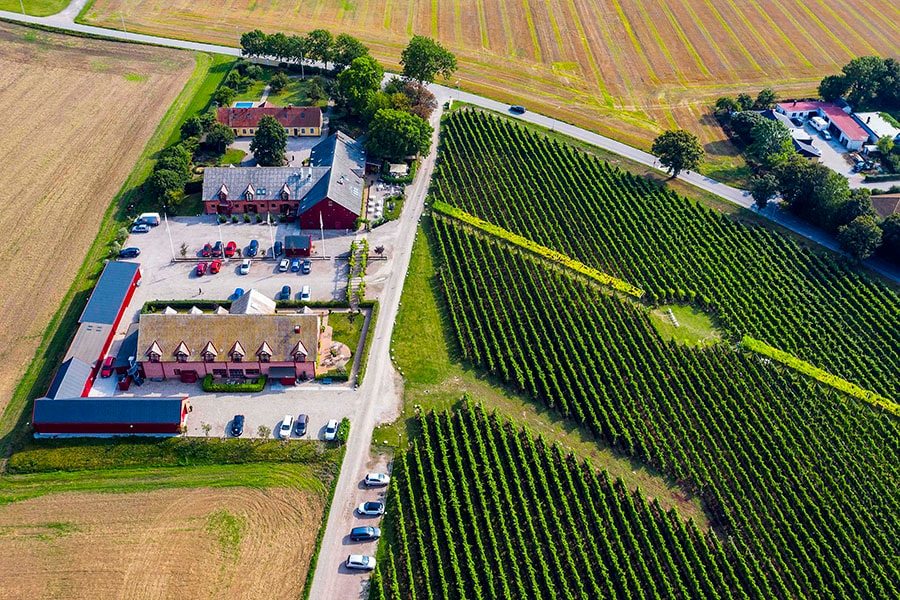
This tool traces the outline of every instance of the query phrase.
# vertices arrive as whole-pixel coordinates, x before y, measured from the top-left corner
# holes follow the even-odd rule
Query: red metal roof
[[[827,105],[835,106],[833,103],[820,101],[799,101],[795,102],[786,102],[777,104],[778,107],[782,109],[782,112],[803,112],[816,111]]]
[[[261,106],[260,107],[248,108],[219,107],[217,111],[217,121],[232,128],[242,128],[257,127],[258,123],[262,116],[267,115],[274,117],[281,125],[287,128],[322,128],[322,110],[318,107],[287,107]]]
[[[829,119],[833,123],[842,131],[847,138],[854,141],[867,141],[869,137],[867,133],[852,116],[846,113],[835,105],[824,106],[820,109]]]

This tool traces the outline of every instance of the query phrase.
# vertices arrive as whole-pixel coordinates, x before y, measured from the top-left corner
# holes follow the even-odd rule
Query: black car
[[[350,533],[350,539],[353,541],[370,541],[380,538],[381,532],[380,528],[371,526],[366,526],[364,527],[357,527],[352,529]]]
[[[221,241],[216,241],[211,251],[211,255],[214,257],[221,257],[223,254],[223,246]]]
[[[273,255],[277,257],[277,256],[281,256],[283,253],[283,243],[280,241],[276,241],[274,244],[273,251]]]
[[[254,239],[250,243],[246,251],[246,255],[250,257],[255,257],[258,252],[259,245],[258,241]]]
[[[308,415],[304,414],[300,414],[296,420],[294,425],[294,429],[295,433],[299,438],[305,435],[307,431],[309,419]]]
[[[118,254],[119,258],[137,258],[140,254],[140,249],[135,247],[128,247],[130,248],[125,248],[121,250]]]
[[[292,295],[292,291],[290,286],[288,285],[284,285],[281,290],[281,298],[284,300],[290,300]]]
[[[523,114],[527,111],[526,110],[523,106],[517,105],[513,105],[509,107],[509,111],[515,114]]]
[[[238,437],[242,436],[245,419],[244,415],[235,415],[232,421],[230,432],[233,437]]]

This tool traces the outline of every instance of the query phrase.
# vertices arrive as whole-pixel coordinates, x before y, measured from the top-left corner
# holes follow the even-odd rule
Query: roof
[[[109,261],[104,269],[79,320],[79,323],[91,322],[112,325],[115,321],[130,290],[131,284],[139,270],[139,263],[127,262]]]
[[[114,363],[114,367],[130,367],[129,358],[134,356],[137,361],[137,349],[138,331],[137,324],[132,324],[129,328],[129,330],[122,342],[120,346]]]
[[[292,350],[299,342],[312,353],[307,360],[315,360],[320,322],[318,315],[292,314],[261,315],[249,314],[236,314],[220,315],[210,314],[198,315],[180,314],[176,315],[146,314],[140,316],[140,330],[138,342],[138,361],[147,360],[147,351],[156,343],[163,361],[174,361],[174,351],[182,341],[191,352],[187,360],[196,362],[202,360],[202,351],[210,341],[217,351],[215,362],[225,362],[232,358],[227,353],[239,342],[245,351],[255,354],[266,342],[273,351],[271,361],[276,362],[293,362]],[[295,327],[299,327],[299,332],[295,332]]]
[[[263,200],[280,201],[282,189],[287,186],[290,200],[302,199],[306,195],[324,178],[328,176],[330,169],[309,167],[209,167],[204,170],[203,197],[205,201],[216,200],[223,183],[227,189],[229,199],[246,200],[248,188],[252,187],[255,200]]]
[[[292,367],[271,367],[269,370],[269,376],[275,378],[291,378],[296,377],[296,370]]]
[[[363,178],[365,174],[366,154],[363,145],[340,131],[319,142],[311,151],[310,164],[315,168],[330,167],[327,188],[310,195],[308,203],[306,198],[301,204],[299,212],[303,212],[327,196],[331,200],[335,202],[354,214],[360,214],[362,207]]]
[[[284,247],[287,249],[293,249],[306,250],[312,247],[311,235],[293,235],[291,236],[285,236],[284,243]]]
[[[76,358],[70,358],[62,363],[53,379],[47,392],[48,398],[65,397],[81,397],[85,386],[91,376],[92,366]]]
[[[824,106],[820,109],[829,119],[846,137],[852,141],[867,141],[869,137],[868,134],[854,118],[835,105],[831,104],[830,106]]]
[[[775,106],[785,112],[807,112],[816,111],[826,106],[836,107],[840,110],[834,103],[821,101],[795,101],[791,102],[787,102],[779,103]]]
[[[767,109],[760,111],[761,116],[767,119],[781,122],[783,124],[789,129],[794,130],[795,126],[786,115],[782,114],[771,109]]]
[[[232,314],[247,314],[270,315],[275,313],[275,302],[254,289],[250,290],[234,301],[232,303],[229,312]]]
[[[278,107],[262,105],[258,107],[247,108],[220,107],[217,111],[217,121],[232,128],[246,128],[251,127],[256,128],[260,119],[266,115],[274,117],[281,125],[287,128],[321,128],[323,123],[322,110],[318,107]]]
[[[880,113],[874,112],[864,112],[862,113],[855,113],[854,117],[861,127],[875,139],[880,139],[884,137],[888,137],[895,139],[900,136],[900,129],[894,126],[883,118]]]
[[[105,423],[109,424],[132,423],[180,423],[184,397],[116,397],[70,398],[53,399],[44,397],[36,399],[34,404],[33,419],[34,424],[49,423]]]
[[[871,196],[872,207],[881,218],[886,218],[892,214],[900,213],[900,194],[882,194]]]
[[[794,138],[792,140],[795,151],[808,158],[819,158],[821,155],[821,151],[817,148],[806,141]]]

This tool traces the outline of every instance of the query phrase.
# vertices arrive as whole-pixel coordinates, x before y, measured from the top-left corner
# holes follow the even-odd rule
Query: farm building
[[[103,437],[128,435],[151,436],[170,436],[179,435],[190,408],[186,397],[146,397],[50,398],[44,397],[35,400],[32,419],[36,437]]]
[[[361,211],[364,186],[365,152],[361,144],[340,132],[323,140],[312,149],[309,167],[261,167],[239,168],[227,167],[207,168],[204,173],[203,192],[204,210],[206,214],[272,213],[285,215],[291,220],[297,219],[302,228],[350,229],[354,227]]]
[[[844,101],[840,105],[834,102],[816,101],[791,101],[776,104],[775,111],[790,118],[797,118],[806,119],[812,116],[821,115],[822,109],[832,109],[839,110],[848,114],[851,108]]]
[[[289,257],[309,257],[312,250],[312,235],[298,235],[294,236],[285,236],[284,247],[285,255]]]
[[[880,218],[884,219],[891,215],[900,213],[900,194],[883,194],[871,196],[872,208]]]
[[[267,106],[264,101],[260,106],[250,108],[220,107],[217,111],[217,121],[231,128],[236,136],[254,136],[260,119],[264,116],[272,116],[283,126],[288,136],[296,137],[311,136],[318,136],[322,134],[323,117],[321,109],[317,107],[283,107]]]
[[[884,137],[888,137],[896,141],[900,141],[900,128],[896,127],[883,118],[880,113],[874,112],[866,112],[862,113],[855,113],[854,117],[869,136],[869,142],[875,144],[880,139]]]
[[[139,360],[147,377],[153,379],[177,378],[189,384],[210,374],[218,378],[255,378],[261,375],[269,375],[282,379],[307,379],[315,376],[319,334],[321,324],[319,316],[314,314],[145,314],[140,317],[138,344]]]
[[[861,149],[863,145],[869,141],[869,135],[855,118],[834,105],[821,108],[819,113],[829,124],[829,130],[836,139],[849,150],[857,150]]]

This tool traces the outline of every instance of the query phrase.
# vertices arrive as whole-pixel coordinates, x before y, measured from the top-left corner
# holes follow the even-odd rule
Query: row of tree
[[[241,51],[244,56],[273,58],[277,60],[301,65],[312,62],[322,62],[327,70],[331,64],[335,72],[339,72],[351,64],[354,59],[370,54],[368,48],[357,39],[347,33],[335,36],[326,29],[316,29],[305,35],[288,35],[281,33],[267,34],[258,29],[241,35]]]
[[[900,109],[900,62],[893,58],[884,58],[876,56],[856,57],[843,67],[841,74],[825,76],[818,87],[819,94],[824,100],[832,101],[843,97],[856,109],[870,109],[887,110]]]

